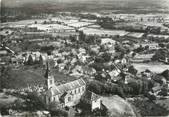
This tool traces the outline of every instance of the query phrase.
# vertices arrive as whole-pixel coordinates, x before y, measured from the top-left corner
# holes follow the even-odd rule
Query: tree
[[[120,44],[119,45],[116,41],[115,46],[115,48],[116,52],[120,52],[125,53],[126,51],[124,47]]]
[[[168,69],[166,70],[165,71],[160,74],[165,77],[166,80],[169,80],[169,70]]]
[[[59,103],[55,102],[51,102],[48,106],[50,111],[57,111],[59,109],[59,105],[58,107]]]
[[[111,54],[109,53],[104,53],[102,56],[102,57],[104,60],[104,62],[109,62],[111,59]]]
[[[32,65],[36,62],[33,60],[33,56],[31,55],[29,55],[27,63],[28,65]]]
[[[142,116],[167,116],[169,113],[169,112],[165,106],[166,105],[160,105],[156,103],[155,103],[151,100],[149,100],[145,98],[137,98],[132,102],[131,102],[139,112],[141,115]]]
[[[96,71],[102,71],[102,70],[104,67],[105,66],[101,63],[93,63],[90,67],[94,68]]]
[[[16,99],[14,102],[9,105],[9,108],[17,111],[23,111],[25,109],[25,105],[23,100],[19,99]]]
[[[66,110],[60,109],[58,109],[54,111],[50,111],[52,117],[68,117],[68,112],[64,111]]]
[[[159,92],[159,95],[165,96],[169,95],[168,94],[169,89],[168,91],[168,85],[167,84],[163,86],[161,90],[161,92]]]
[[[30,92],[32,93],[28,93],[26,97],[26,102],[25,103],[27,106],[27,110],[31,111],[42,110],[46,109],[45,103],[41,97],[35,92]]]
[[[168,51],[161,49],[157,51],[156,52],[155,54],[152,58],[152,60],[155,61],[161,60],[165,60],[165,58],[169,53]]]
[[[88,87],[88,91],[89,90],[96,93],[97,94],[101,94],[105,91],[102,90],[104,85],[100,82],[98,81],[94,81],[90,82],[90,83]]]
[[[43,23],[43,24],[47,24],[47,23],[46,19]]]
[[[102,76],[103,73],[98,73],[95,77],[96,80],[103,82],[105,82],[109,79],[111,79],[110,75],[106,73],[104,73],[105,77]]]
[[[128,72],[134,75],[136,75],[138,71],[133,67],[135,66],[131,66],[128,68]]]
[[[90,82],[90,84],[88,86],[88,90],[89,90],[97,94],[102,95],[110,95],[110,94],[114,95],[118,95],[123,98],[125,98],[125,95],[123,90],[122,87],[116,84],[112,83],[105,83],[105,84],[99,81],[95,81],[97,80]]]
[[[145,49],[145,48],[141,46],[139,47],[138,48],[134,50],[134,52],[139,53],[139,52],[143,52]]]
[[[161,43],[158,45],[162,48],[164,48],[166,46],[162,43]]]

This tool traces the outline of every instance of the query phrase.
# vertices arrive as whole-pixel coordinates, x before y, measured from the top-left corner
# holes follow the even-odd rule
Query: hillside
[[[120,10],[120,12],[129,13],[141,13],[164,12],[162,13],[167,12],[169,11],[169,5],[168,7],[169,1],[167,0],[140,0],[142,1],[138,0],[4,0],[2,3],[2,7],[9,7],[13,8],[20,7],[23,9],[25,9],[27,8],[31,10],[48,11],[52,12],[52,10],[59,11],[65,11],[63,10],[70,11],[88,11],[107,10]]]
[[[110,117],[116,117],[114,116],[119,117],[132,116],[136,116],[136,115],[131,105],[126,101],[122,98],[118,96],[114,95],[116,96],[108,97],[102,97],[102,101],[103,105],[105,105],[107,107],[109,114]]]
[[[32,85],[36,84],[40,84],[44,83],[44,79],[45,81],[44,77],[43,77],[39,74],[35,72],[27,70],[18,70],[20,69],[16,70],[18,69],[13,70],[13,69],[8,68],[3,72],[1,80],[1,84],[2,88],[10,88],[15,89],[22,88],[26,87],[31,84]],[[6,75],[3,75],[4,74]]]

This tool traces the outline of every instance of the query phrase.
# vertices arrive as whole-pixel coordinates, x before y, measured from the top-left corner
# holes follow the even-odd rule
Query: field
[[[37,29],[42,30],[71,30],[75,29],[67,26],[66,26],[58,24],[31,24],[33,25],[29,25],[29,27],[37,27]]]
[[[111,30],[101,29],[87,28],[81,28],[81,29],[85,34],[90,35],[96,35],[94,34],[99,35],[110,35],[115,36],[116,35],[123,36],[129,33],[129,32],[122,30]]]
[[[28,84],[31,85],[39,84],[43,84],[45,80],[43,76],[40,74],[35,72],[35,70],[31,69],[33,70],[27,70],[15,69],[17,70],[11,69],[6,69],[5,75],[6,74],[4,78],[3,76],[1,80],[2,82],[2,86],[3,88],[16,89],[24,88],[28,86]]]
[[[94,24],[93,23],[87,22],[75,22],[77,23],[72,23],[67,25],[78,28],[79,27],[84,27],[90,25]]]
[[[15,69],[8,69],[4,70],[7,72],[5,72],[6,76],[2,78],[2,86],[3,88],[12,89],[16,89],[25,88],[29,85],[34,86],[35,84],[38,85],[36,84],[44,85],[45,80],[44,76],[46,69],[46,68],[39,67],[38,65],[33,65],[35,66],[24,66],[23,68]],[[51,71],[51,75],[53,75],[55,79],[55,83],[56,82],[59,84],[65,83],[71,81],[76,80],[77,78],[66,75],[62,73],[59,73],[56,69],[52,69]]]
[[[0,25],[4,26],[8,25],[14,27],[18,27],[27,25],[32,24],[36,23],[34,22],[37,21],[37,23],[41,23],[45,21],[47,19],[30,19],[28,20],[23,20],[15,22],[11,22],[3,23]]]
[[[146,71],[144,70],[148,69],[153,72],[160,73],[167,69],[169,69],[169,65],[165,65],[160,63],[146,63],[148,64],[144,63],[141,63],[137,64],[139,63],[134,63],[133,65],[138,71],[139,72]]]

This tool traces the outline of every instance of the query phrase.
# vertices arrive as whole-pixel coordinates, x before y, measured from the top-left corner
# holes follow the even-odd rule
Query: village
[[[111,114],[110,105],[113,104],[112,100],[120,100],[125,101],[136,107],[135,111],[139,111],[139,116],[153,116],[154,113],[160,116],[166,116],[169,112],[169,25],[169,19],[168,14],[163,15],[157,14],[146,15],[142,14],[138,15],[134,14],[91,13],[81,13],[61,12],[56,14],[44,16],[32,16],[32,19],[13,22],[9,22],[1,23],[0,36],[0,81],[0,105],[1,115],[18,116],[35,116],[37,115],[46,117],[55,116],[107,116]],[[130,111],[122,114],[128,116],[136,116]],[[147,114],[144,110],[146,106],[149,111]],[[153,107],[148,108],[148,105]]]

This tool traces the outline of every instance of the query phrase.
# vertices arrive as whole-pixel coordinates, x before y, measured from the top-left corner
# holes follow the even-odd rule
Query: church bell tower
[[[45,84],[47,87],[47,89],[49,89],[53,86],[55,85],[54,77],[51,73],[49,66],[49,63],[47,61],[46,66],[47,67],[46,70],[44,77],[46,78]]]

